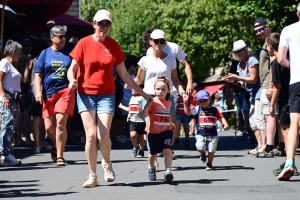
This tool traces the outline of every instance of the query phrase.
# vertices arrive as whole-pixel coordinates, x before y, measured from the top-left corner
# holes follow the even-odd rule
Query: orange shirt
[[[71,57],[78,62],[79,66],[77,71],[77,75],[78,87],[77,89],[78,93],[99,95],[106,94],[115,94],[115,88],[113,76],[112,67],[118,65],[125,60],[125,56],[119,44],[114,40],[108,36],[103,43],[95,41],[91,35],[81,39],[70,54]]]
[[[172,104],[171,101],[163,100],[158,99],[160,98],[155,97],[150,107],[149,108],[148,121],[145,130],[150,133],[153,134],[158,134],[168,130],[172,130],[172,127],[170,121],[170,109]]]

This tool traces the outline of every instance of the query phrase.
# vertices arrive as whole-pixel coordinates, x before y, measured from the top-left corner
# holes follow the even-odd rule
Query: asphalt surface
[[[125,144],[114,146],[111,155],[114,170],[116,174],[116,180],[112,183],[105,182],[103,178],[103,170],[100,163],[102,154],[98,153],[98,178],[100,186],[93,188],[82,188],[82,184],[86,181],[89,171],[83,147],[67,148],[64,156],[68,164],[64,167],[57,167],[51,160],[49,151],[44,151],[40,154],[33,154],[33,148],[15,148],[14,153],[16,157],[22,159],[22,165],[17,167],[0,167],[0,199],[70,199],[74,200],[81,199],[168,199],[176,200],[193,199],[217,200],[222,199],[238,200],[257,199],[271,200],[280,199],[300,199],[300,176],[293,176],[289,182],[279,182],[271,171],[286,159],[282,157],[268,158],[256,158],[246,153],[255,146],[246,146],[244,141],[240,141],[238,137],[234,137],[233,131],[219,132],[220,140],[213,165],[216,169],[212,171],[206,171],[206,166],[200,162],[199,155],[194,146],[195,137],[190,137],[192,149],[184,150],[184,138],[180,138],[180,144],[175,149],[175,153],[178,159],[173,161],[172,171],[175,179],[170,183],[163,182],[163,158],[158,159],[160,166],[156,181],[149,181],[147,173],[147,158],[135,158],[131,157],[132,144],[128,138]],[[297,149],[296,166],[299,158],[300,149]]]

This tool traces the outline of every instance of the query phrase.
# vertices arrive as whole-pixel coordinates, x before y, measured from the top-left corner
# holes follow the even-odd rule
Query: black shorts
[[[154,134],[148,133],[148,141],[147,139],[148,145],[149,153],[152,155],[156,155],[154,154],[160,153],[165,149],[171,149],[172,145],[172,143],[173,131],[169,130],[158,134]]]
[[[42,104],[39,103],[35,101],[35,98],[33,94],[32,93],[28,93],[28,97],[31,99],[31,103],[28,110],[30,116],[42,116]]]
[[[278,117],[279,115],[279,124],[282,125],[289,125],[290,123],[290,119],[289,110],[288,103],[284,103],[278,102],[279,110]]]
[[[298,83],[295,83],[289,86],[289,101],[288,105],[289,107],[289,112],[292,113],[300,113],[300,82],[296,82]]]
[[[190,118],[193,119],[197,119],[198,115],[190,115]]]
[[[134,131],[137,132],[138,135],[142,135],[146,133],[145,130],[146,123],[142,122],[133,122],[129,121],[129,131],[132,132]]]

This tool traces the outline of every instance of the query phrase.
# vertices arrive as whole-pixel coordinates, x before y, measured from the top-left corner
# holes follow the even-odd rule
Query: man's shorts
[[[132,132],[134,131],[137,132],[138,135],[142,135],[146,133],[145,130],[145,126],[147,125],[143,122],[133,122],[129,121],[129,131]]]
[[[270,115],[269,111],[270,107],[270,102],[266,96],[267,89],[262,89],[261,92],[260,100],[260,104],[261,108],[260,107],[260,112],[265,115]]]
[[[205,150],[211,153],[215,153],[217,148],[217,145],[219,138],[218,136],[208,136],[196,135],[196,146],[197,150]]]
[[[184,124],[189,124],[191,120],[191,117],[187,115],[182,115],[177,113],[176,116],[176,121],[179,121]]]
[[[290,119],[289,110],[288,103],[282,103],[278,102],[279,108],[279,114],[278,112],[279,120],[279,124],[284,125],[289,125],[290,123]]]
[[[123,99],[121,102],[123,106],[128,107],[129,107],[129,101]],[[123,116],[127,116],[128,114],[128,112],[122,109],[122,114]]]
[[[289,101],[288,105],[289,107],[289,112],[292,113],[300,113],[300,82],[296,82],[298,83],[295,83],[289,86]]]
[[[53,116],[58,113],[67,114],[69,114],[68,115],[70,119],[73,115],[74,108],[75,104],[75,91],[70,89],[71,88],[65,87],[67,88],[62,89],[52,96],[44,101],[43,104],[42,118],[47,118],[51,116]]]
[[[173,131],[169,130],[158,134],[154,134],[148,133],[148,141],[147,139],[148,146],[148,150],[151,155],[156,155],[154,154],[160,153],[165,149],[171,149],[172,145],[172,143]]]
[[[106,113],[114,115],[115,107],[115,94],[95,95],[85,94],[81,94],[77,93],[77,98],[78,112],[80,113],[84,111],[88,111],[93,110],[98,114]]]

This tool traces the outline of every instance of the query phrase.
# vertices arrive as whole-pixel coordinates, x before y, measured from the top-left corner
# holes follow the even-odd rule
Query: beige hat
[[[243,40],[239,40],[233,43],[233,52],[236,52],[248,46],[246,44]]]
[[[155,39],[160,39],[161,38],[166,39],[165,36],[165,32],[159,29],[156,29],[151,33],[150,38]]]
[[[106,10],[102,9],[104,10],[98,10],[94,17],[93,21],[96,22],[98,22],[104,20],[109,20],[112,24],[112,16],[110,12]]]

